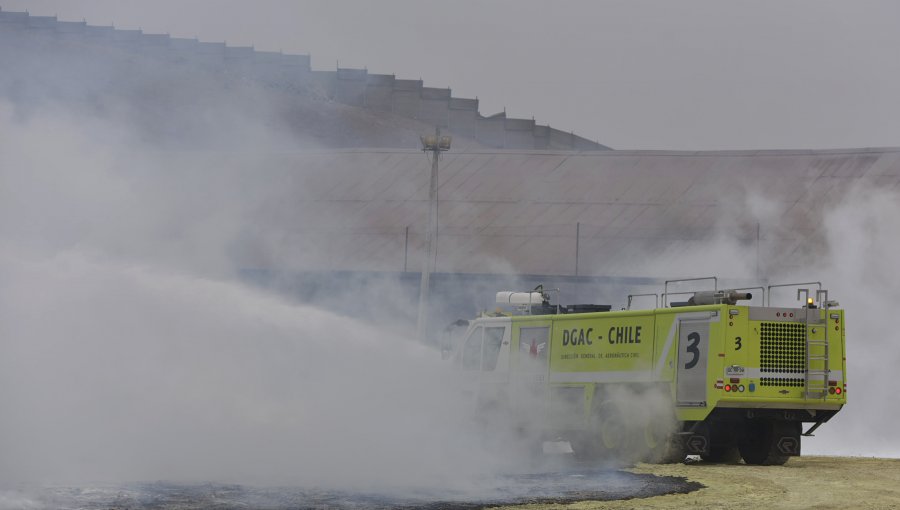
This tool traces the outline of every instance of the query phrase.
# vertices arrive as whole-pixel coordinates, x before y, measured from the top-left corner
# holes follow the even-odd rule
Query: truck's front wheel
[[[634,450],[634,429],[628,422],[620,405],[612,401],[608,401],[603,403],[598,411],[598,416],[600,432],[599,439],[604,452],[614,458],[625,460]]]
[[[615,401],[605,401],[594,410],[588,430],[577,439],[572,445],[577,456],[582,459],[599,460],[625,460],[634,449],[633,427],[629,427],[621,408]]]

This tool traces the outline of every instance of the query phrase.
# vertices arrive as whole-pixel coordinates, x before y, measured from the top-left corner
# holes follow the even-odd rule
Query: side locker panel
[[[709,343],[710,323],[706,320],[681,319],[678,326],[678,337],[679,341],[677,361],[676,394],[676,401],[678,406],[689,407],[707,407],[707,368],[709,356]]]

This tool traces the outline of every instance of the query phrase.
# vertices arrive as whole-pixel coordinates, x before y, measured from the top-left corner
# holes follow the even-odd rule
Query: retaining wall
[[[487,116],[480,114],[478,99],[453,97],[451,89],[425,87],[422,80],[397,79],[394,75],[369,74],[367,69],[338,68],[334,71],[312,71],[310,56],[258,51],[254,48],[229,46],[223,42],[203,42],[196,39],[174,38],[167,34],[149,34],[139,30],[127,30],[78,22],[59,21],[55,16],[31,16],[26,12],[0,11],[0,35],[29,38],[43,47],[53,44],[78,42],[110,47],[145,57],[201,67],[226,75],[256,80],[268,85],[311,84],[333,101],[353,106],[410,118],[445,129],[456,135],[472,138],[489,147],[518,149],[609,150],[605,145],[544,125],[537,125],[533,119],[508,119],[505,112]]]

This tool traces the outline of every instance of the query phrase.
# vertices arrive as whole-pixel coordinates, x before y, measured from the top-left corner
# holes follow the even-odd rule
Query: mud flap
[[[679,433],[679,438],[684,444],[684,450],[689,455],[705,455],[710,453],[710,439],[709,428],[701,424],[693,429],[695,430]]]
[[[777,452],[782,455],[793,456],[797,456],[801,455],[801,440],[800,438],[801,428],[799,423],[789,422],[777,422],[775,426],[775,438],[774,445]]]

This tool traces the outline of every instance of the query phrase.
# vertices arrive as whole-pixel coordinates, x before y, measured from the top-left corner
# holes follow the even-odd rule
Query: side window
[[[495,369],[498,359],[506,327],[487,327],[484,331],[484,355],[482,365],[482,371],[491,371]]]
[[[481,365],[482,343],[482,332],[483,328],[480,326],[473,330],[469,337],[467,338],[463,347],[462,360],[463,368],[471,370],[479,370]]]

